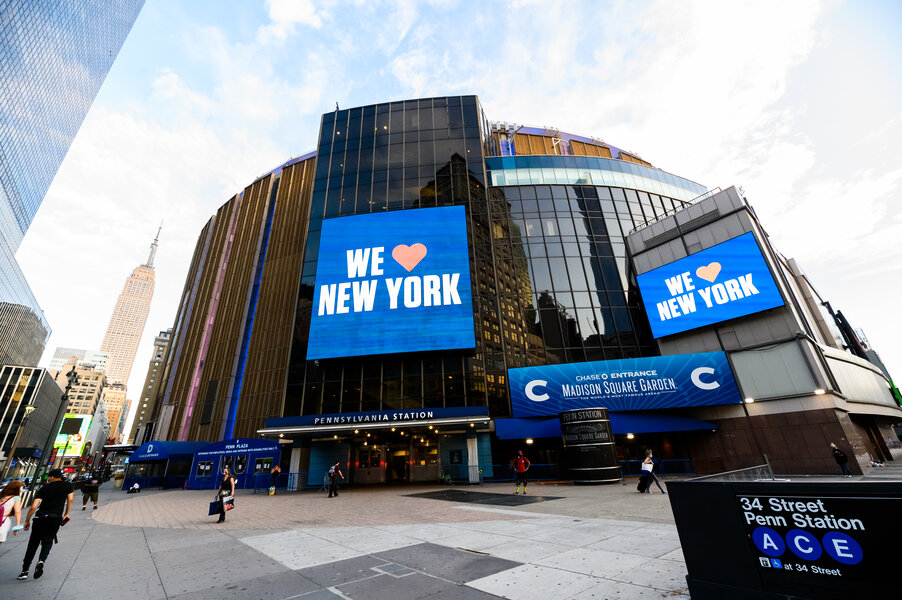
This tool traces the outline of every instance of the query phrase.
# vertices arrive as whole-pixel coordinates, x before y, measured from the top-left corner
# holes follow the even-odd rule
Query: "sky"
[[[902,3],[890,1],[822,2],[634,2],[448,1],[414,2],[278,0],[147,0],[16,255],[53,330],[41,365],[48,364],[56,346],[98,349],[117,298],[132,269],[146,260],[150,242],[163,220],[156,261],[156,292],[128,385],[130,398],[138,399],[157,332],[171,327],[199,230],[222,203],[288,158],[314,150],[321,115],[334,109],[402,99],[476,93],[489,120],[550,127],[601,139],[635,153],[664,170],[712,187],[741,186],[777,249],[798,261],[822,296],[864,332],[893,374],[902,372],[902,328],[897,301],[902,273],[902,102]]]

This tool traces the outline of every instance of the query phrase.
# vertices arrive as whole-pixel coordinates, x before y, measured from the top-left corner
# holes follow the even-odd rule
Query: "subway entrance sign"
[[[734,597],[752,599],[788,598],[818,600],[897,597],[900,593],[894,575],[897,559],[891,549],[897,545],[897,533],[894,526],[902,509],[902,483],[891,482],[718,481],[716,477],[668,483],[668,490],[689,574],[687,580],[693,600]]]

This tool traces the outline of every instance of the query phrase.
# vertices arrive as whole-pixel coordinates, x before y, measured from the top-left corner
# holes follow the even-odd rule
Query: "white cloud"
[[[322,17],[311,0],[267,0],[266,4],[271,23],[260,27],[257,34],[257,41],[262,44],[272,41],[283,42],[296,31],[298,25],[306,25],[316,29],[322,26]]]
[[[314,146],[319,116],[339,100],[343,108],[393,99],[478,93],[489,119],[555,127],[600,138],[641,155],[660,168],[711,186],[742,185],[778,248],[801,262],[818,288],[858,326],[863,326],[890,366],[902,364],[902,355],[892,350],[902,328],[888,317],[902,257],[895,206],[902,184],[899,166],[902,115],[891,99],[899,97],[898,77],[890,67],[898,47],[867,51],[872,29],[848,35],[838,5],[807,2],[547,3],[520,0],[504,5],[456,3],[360,2],[351,3],[267,2],[267,21],[238,28],[214,10],[203,23],[186,20],[174,34],[179,52],[154,64],[150,99],[136,89],[125,104],[106,106],[101,93],[18,255],[55,332],[50,346],[98,344],[125,276],[142,260],[159,219],[166,218],[158,260],[158,290],[140,351],[149,356],[152,335],[170,325],[197,234],[213,210],[261,173]],[[140,353],[134,369],[141,385],[147,362]],[[71,277],[71,268],[91,265],[91,275]]]

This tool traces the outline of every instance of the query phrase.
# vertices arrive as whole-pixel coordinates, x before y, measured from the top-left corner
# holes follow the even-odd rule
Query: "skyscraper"
[[[66,153],[143,5],[143,0],[72,0],[65,2],[32,2],[28,0],[8,0],[0,4],[0,364],[37,364],[50,333],[50,328],[15,258],[15,252],[34,217]]]
[[[154,416],[156,412],[161,389],[160,384],[162,379],[172,332],[172,328],[159,332],[155,339],[154,346],[154,351],[149,364],[147,374],[137,402],[134,418],[127,437],[124,441],[129,443],[133,440],[135,444],[141,444],[150,440],[155,428]]]
[[[128,379],[149,311],[154,289],[154,275],[153,262],[158,245],[159,230],[153,241],[147,262],[135,268],[128,278],[118,299],[101,345],[101,352],[108,352],[110,356],[106,371],[107,378],[110,383],[127,384]]]

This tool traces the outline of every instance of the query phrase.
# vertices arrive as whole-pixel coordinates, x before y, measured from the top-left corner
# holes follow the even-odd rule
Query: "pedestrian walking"
[[[831,443],[830,445],[834,459],[840,467],[844,476],[851,478],[852,474],[848,466],[848,458],[846,454],[837,447],[835,443]]]
[[[344,478],[340,468],[340,461],[338,461],[329,469],[328,476],[330,485],[329,486],[329,498],[336,497],[338,496],[338,478]]]
[[[227,465],[224,469],[216,497],[219,501],[219,505],[220,515],[217,523],[225,522],[226,506],[228,504],[234,505],[235,480],[231,475],[230,469]]]
[[[667,494],[654,473],[654,463],[652,450],[646,450],[646,456],[641,466],[642,472],[642,476],[639,483],[638,491],[646,493],[650,493],[650,487],[653,482],[663,494]]]
[[[526,491],[527,479],[526,474],[531,464],[529,460],[524,456],[522,451],[518,451],[517,457],[513,460],[513,466],[515,473],[515,496],[520,494],[520,487],[522,484],[522,494],[526,496]]]
[[[82,484],[83,502],[82,512],[86,510],[87,505],[89,498],[93,503],[93,510],[97,510],[98,506],[99,488],[101,483],[99,479],[96,475],[93,475]]]
[[[15,536],[23,528],[21,524],[21,490],[23,486],[23,482],[16,480],[12,480],[0,492],[0,544],[5,542],[10,531]],[[15,525],[13,525],[13,518],[15,518]]]
[[[279,478],[281,471],[280,465],[276,464],[270,471],[271,476],[271,480],[270,495],[274,495],[276,490]]]
[[[71,484],[64,479],[61,469],[52,469],[48,475],[48,482],[37,493],[26,517],[23,528],[31,531],[23,563],[22,571],[18,577],[19,581],[27,579],[30,566],[38,547],[41,547],[39,559],[34,571],[34,579],[40,578],[44,571],[44,564],[47,559],[60,527],[70,520],[69,514],[73,503],[74,491]],[[34,521],[32,526],[32,516]]]

